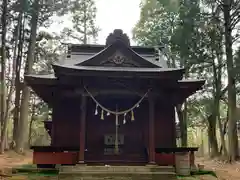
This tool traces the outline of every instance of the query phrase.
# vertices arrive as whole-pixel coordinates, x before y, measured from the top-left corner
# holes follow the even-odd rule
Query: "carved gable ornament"
[[[106,46],[109,46],[115,43],[115,42],[119,42],[123,43],[126,47],[117,46],[113,47],[116,49],[109,51],[112,53],[110,54],[109,52],[109,57],[108,57],[100,62],[100,65],[107,66],[113,66],[132,67],[139,67],[139,64],[132,59],[131,54],[132,53],[126,52],[128,53],[124,52],[127,51],[127,48],[131,48],[130,45],[130,41],[128,36],[120,29],[115,29],[113,33],[110,33],[106,40]],[[114,51],[116,52],[111,52]]]
[[[110,62],[113,62],[114,64],[119,65],[123,64],[127,59],[121,52],[117,51],[112,55],[112,56],[108,58],[109,63]]]
[[[104,60],[99,64],[106,66],[114,66],[131,67],[138,67],[139,65],[128,57],[124,55],[121,51],[117,50],[113,55],[109,57],[105,60]]]

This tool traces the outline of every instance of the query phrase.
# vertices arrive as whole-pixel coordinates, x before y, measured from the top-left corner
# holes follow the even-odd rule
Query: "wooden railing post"
[[[84,156],[85,148],[85,141],[86,125],[86,119],[87,103],[87,97],[83,95],[82,94],[81,101],[81,110],[80,127],[80,146],[79,159],[79,163],[84,163],[84,158],[85,160]]]
[[[149,103],[149,164],[156,164],[155,159],[155,124],[154,126],[155,118],[155,110],[154,99],[150,93],[148,97]]]

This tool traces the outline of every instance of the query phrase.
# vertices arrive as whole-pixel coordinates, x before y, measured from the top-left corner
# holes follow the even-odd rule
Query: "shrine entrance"
[[[112,114],[108,112],[103,110],[95,101],[89,98],[87,107],[86,134],[86,143],[85,162],[90,162],[121,163],[131,162],[142,163],[147,163],[148,158],[146,153],[147,141],[146,143],[147,138],[144,132],[145,124],[148,117],[148,112],[144,112],[149,108],[144,107],[148,105],[143,98],[140,104],[135,108],[133,110],[123,114],[118,114],[116,123],[116,114]],[[120,112],[129,109],[130,109],[142,98],[137,96],[135,97],[107,96],[97,96],[96,99],[101,105],[105,107],[111,111],[116,111]],[[116,137],[118,141],[116,143]]]

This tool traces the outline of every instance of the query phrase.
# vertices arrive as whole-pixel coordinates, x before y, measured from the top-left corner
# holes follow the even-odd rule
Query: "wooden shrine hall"
[[[33,160],[35,164],[73,164],[84,163],[89,164],[93,163],[114,164],[147,164],[174,165],[173,159],[170,158],[165,158],[164,154],[171,154],[172,158],[177,149],[176,144],[176,134],[175,111],[176,106],[182,104],[184,100],[201,88],[204,84],[205,80],[183,80],[184,68],[168,68],[163,55],[156,59],[155,48],[131,46],[128,36],[120,30],[115,30],[106,38],[106,45],[77,45],[73,44],[68,46],[68,55],[58,62],[51,65],[55,73],[47,75],[26,75],[25,80],[35,93],[47,103],[52,109],[52,121],[45,121],[45,126],[51,138],[51,146],[35,146],[31,148],[34,150]]]

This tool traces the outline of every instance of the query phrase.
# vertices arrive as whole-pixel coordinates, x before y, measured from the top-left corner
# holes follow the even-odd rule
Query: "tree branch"
[[[221,100],[222,98],[227,91],[228,85],[224,88],[223,89],[221,92],[219,97],[220,97]]]
[[[236,25],[240,22],[240,9],[239,12],[237,13],[239,13],[237,17],[233,17],[231,21],[230,27],[232,28],[230,29],[234,29]]]

